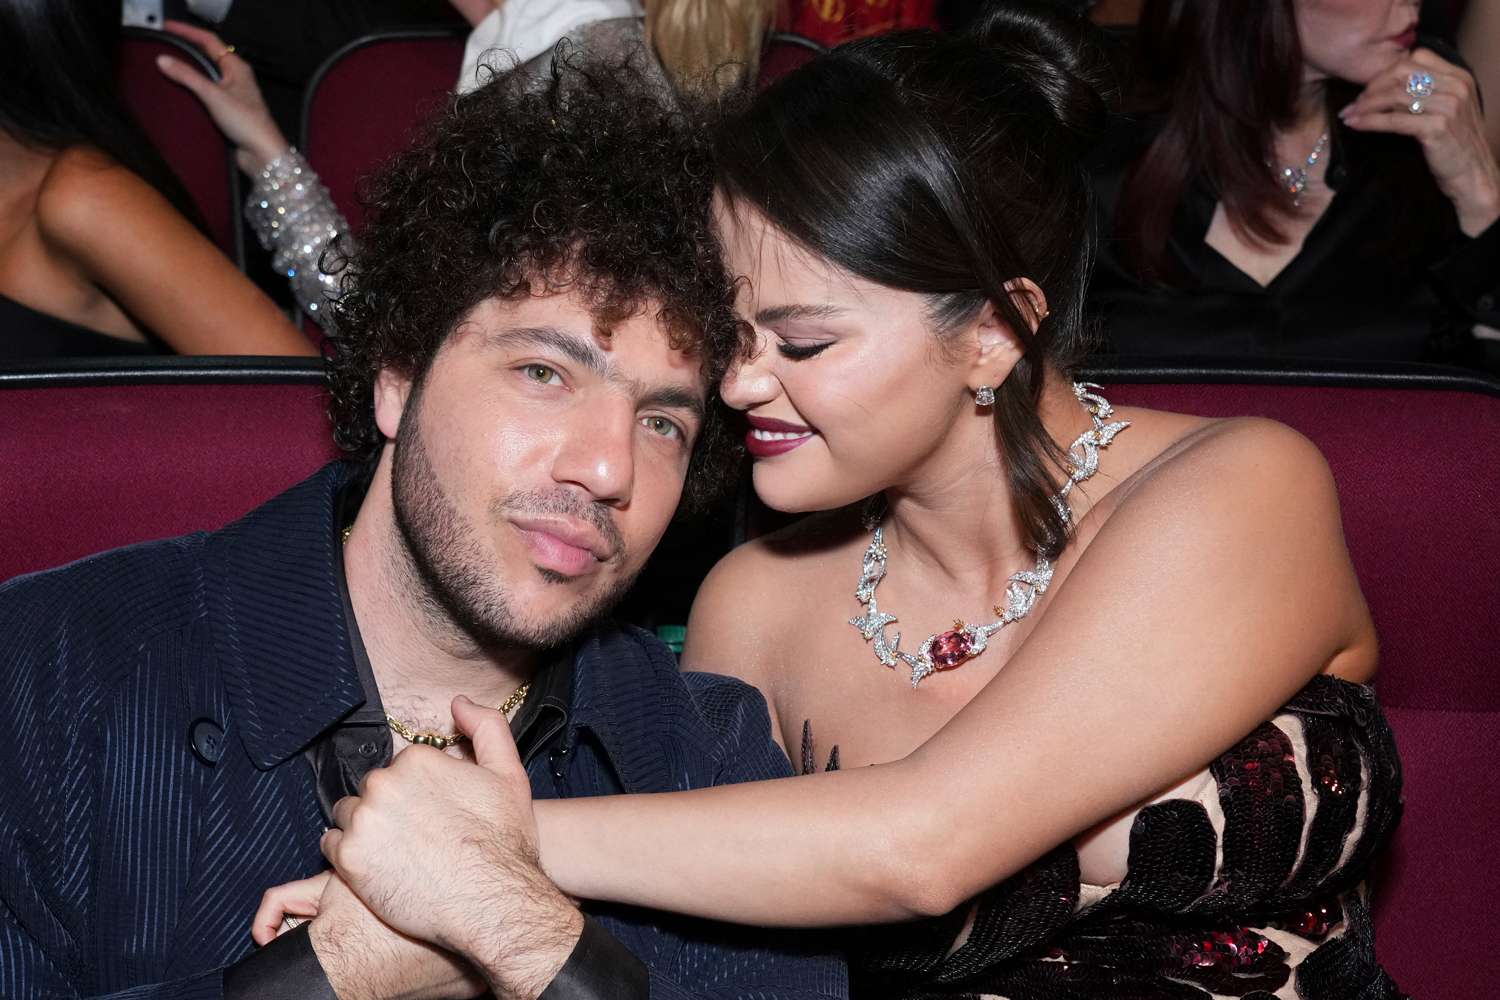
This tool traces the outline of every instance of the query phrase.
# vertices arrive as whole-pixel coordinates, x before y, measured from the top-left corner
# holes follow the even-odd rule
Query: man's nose
[[[634,484],[634,450],[637,438],[635,408],[630,400],[601,398],[586,406],[576,407],[563,428],[563,439],[557,451],[553,471],[553,478],[557,483],[581,487],[594,501],[619,506],[629,502]]]
[[[758,331],[752,354],[734,363],[723,377],[720,394],[725,403],[738,410],[747,410],[764,403],[775,397],[780,391],[779,382],[771,369],[774,357],[768,336]]]

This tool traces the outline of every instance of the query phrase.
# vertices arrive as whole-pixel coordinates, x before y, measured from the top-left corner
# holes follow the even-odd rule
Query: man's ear
[[[381,369],[376,378],[373,389],[375,415],[377,426],[388,441],[395,440],[413,385],[411,377],[388,365]]]
[[[998,312],[993,303],[986,302],[974,322],[974,334],[978,347],[969,376],[969,389],[974,390],[985,387],[995,388],[1002,384],[1025,353],[1025,343]],[[1021,317],[1028,325],[1028,333],[1033,332],[1047,314],[1046,297],[1038,285],[1027,277],[1009,280],[1004,286]]]

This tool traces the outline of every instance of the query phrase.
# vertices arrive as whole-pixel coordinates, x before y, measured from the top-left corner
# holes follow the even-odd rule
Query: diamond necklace
[[[864,555],[856,599],[867,609],[863,615],[848,620],[868,642],[872,640],[878,661],[893,669],[902,661],[911,668],[911,684],[914,690],[924,678],[937,671],[952,669],[984,652],[988,638],[1010,624],[1027,616],[1049,587],[1053,573],[1052,563],[1039,552],[1034,569],[1017,572],[1009,578],[1004,608],[997,605],[992,609],[999,619],[988,624],[969,625],[957,620],[949,631],[928,636],[914,655],[900,650],[901,633],[887,637],[886,627],[899,619],[878,609],[876,590],[885,574],[888,551],[883,538],[883,528],[878,519],[866,525],[875,531]],[[1101,387],[1091,383],[1072,383],[1073,395],[1089,414],[1093,426],[1078,437],[1068,450],[1069,478],[1050,500],[1065,525],[1071,523],[1072,513],[1066,499],[1074,486],[1092,477],[1098,469],[1100,449],[1106,448],[1120,431],[1130,425],[1128,421],[1107,422],[1114,413],[1109,402],[1093,391]]]
[[[1325,130],[1318,138],[1311,152],[1306,158],[1303,166],[1284,166],[1280,168],[1279,176],[1285,189],[1291,197],[1294,207],[1300,207],[1300,199],[1307,186],[1310,171],[1320,159],[1329,139],[1329,133]]]

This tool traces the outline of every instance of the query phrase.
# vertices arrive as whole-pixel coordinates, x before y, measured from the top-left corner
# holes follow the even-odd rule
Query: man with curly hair
[[[387,997],[841,997],[847,990],[838,960],[761,932],[615,908],[579,908],[546,879],[525,820],[500,826],[476,800],[480,767],[539,798],[661,790],[789,775],[758,693],[737,681],[678,672],[671,654],[650,636],[605,621],[682,504],[704,503],[724,478],[726,443],[707,389],[743,343],[711,223],[712,176],[701,129],[628,70],[562,65],[540,86],[504,78],[454,101],[372,186],[367,227],[344,262],[329,367],[335,437],[356,459],[331,465],[224,530],[114,551],[0,587],[0,668],[15,696],[0,703],[3,728],[18,791],[0,803],[0,995],[10,998]],[[470,806],[470,826],[432,828],[430,893],[380,909],[422,917],[387,925],[336,877],[303,910],[314,919],[291,930],[250,920],[265,888],[316,874],[337,846],[355,792],[377,789],[387,767],[432,767],[431,801]],[[500,706],[505,725],[473,705]]]

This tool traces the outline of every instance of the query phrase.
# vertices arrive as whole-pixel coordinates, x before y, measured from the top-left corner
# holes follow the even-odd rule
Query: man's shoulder
[[[0,583],[0,634],[4,634],[12,667],[28,663],[60,666],[93,649],[109,649],[116,656],[139,648],[154,635],[188,626],[203,614],[201,552],[205,534],[198,533],[170,539],[141,543],[99,553],[56,568],[31,573]]]
[[[589,655],[600,658],[602,668],[610,671],[609,690],[617,699],[623,689],[637,692],[639,697],[657,703],[662,711],[649,714],[646,719],[662,725],[683,724],[693,720],[715,729],[722,729],[727,713],[742,711],[744,706],[765,712],[764,699],[758,689],[736,678],[703,672],[681,670],[676,656],[662,640],[643,629],[629,625],[611,625],[595,629],[587,639]],[[667,709],[673,704],[687,708],[690,716],[686,720]]]
[[[617,738],[632,744],[658,746],[676,759],[670,769],[690,786],[777,777],[790,773],[789,765],[772,738],[769,713],[760,690],[738,679],[707,673],[681,671],[673,652],[655,636],[631,625],[597,628],[586,640],[586,654],[594,659],[589,700],[614,722]]]

